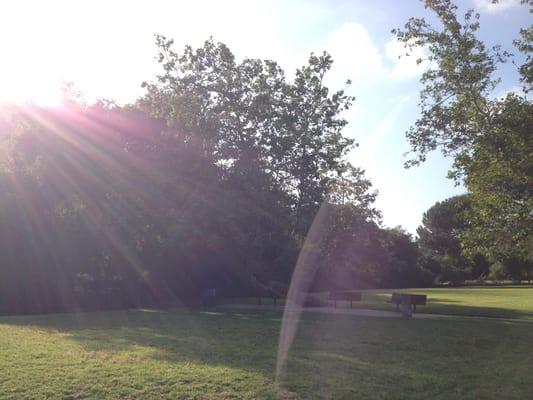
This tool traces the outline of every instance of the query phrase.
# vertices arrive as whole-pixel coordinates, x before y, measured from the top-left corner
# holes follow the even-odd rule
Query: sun
[[[0,103],[13,103],[18,104],[31,103],[43,106],[56,106],[60,104],[61,98],[60,84],[46,79],[29,79],[23,76],[16,74],[4,74],[0,75]]]

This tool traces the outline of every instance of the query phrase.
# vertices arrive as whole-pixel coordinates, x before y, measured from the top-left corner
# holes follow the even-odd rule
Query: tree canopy
[[[294,81],[288,81],[280,67],[273,61],[246,59],[238,64],[227,46],[209,39],[198,50],[187,46],[180,55],[171,48],[172,41],[158,35],[157,40],[162,73],[145,86],[147,92],[132,105],[119,106],[102,102],[90,105],[78,100],[71,87],[63,107],[51,110],[34,106],[3,108],[0,119],[2,162],[0,173],[0,235],[2,308],[16,312],[158,304],[171,304],[196,298],[208,287],[227,293],[251,294],[259,286],[273,286],[273,282],[288,283],[302,242],[318,208],[324,203],[349,209],[362,224],[375,224],[380,215],[373,206],[376,195],[363,171],[350,164],[345,157],[354,142],[343,135],[346,122],[340,115],[354,100],[341,91],[330,93],[322,79],[333,64],[329,54],[311,55],[307,64],[297,70]],[[331,220],[333,228],[341,219]]]
[[[427,50],[430,68],[422,75],[421,82],[424,86],[420,94],[421,115],[407,133],[414,157],[406,163],[408,167],[424,161],[429,152],[440,149],[444,155],[452,157],[454,162],[450,176],[467,187],[471,204],[470,223],[461,238],[462,245],[473,253],[481,252],[504,263],[517,258],[525,265],[533,263],[533,161],[533,106],[527,93],[531,88],[531,26],[521,30],[519,39],[513,42],[526,57],[517,72],[524,85],[522,93],[512,92],[501,98],[496,97],[495,92],[501,80],[495,76],[500,65],[513,57],[499,45],[488,46],[476,36],[480,25],[480,15],[469,9],[462,17],[457,15],[458,8],[449,0],[427,0],[424,4],[438,16],[439,26],[434,26],[422,18],[410,18],[404,28],[393,31],[408,50],[420,45]],[[532,11],[532,2],[523,1]]]

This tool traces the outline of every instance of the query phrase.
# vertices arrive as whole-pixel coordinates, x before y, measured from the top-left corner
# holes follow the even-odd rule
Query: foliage
[[[471,211],[470,196],[462,195],[449,198],[434,205],[424,213],[421,226],[417,230],[419,244],[423,255],[422,264],[434,273],[439,281],[456,283],[468,279],[476,279],[488,273],[488,262],[482,254],[465,254],[461,244],[461,236],[470,226],[469,212]]]
[[[388,268],[383,272],[381,287],[423,287],[432,286],[434,279],[434,272],[430,270],[420,262],[422,256],[419,242],[414,240],[413,236],[399,227],[391,229],[384,230],[382,236],[382,241],[383,253],[387,255],[386,264]]]
[[[363,214],[349,205],[329,204],[325,225],[322,229],[322,239],[319,265],[313,288],[319,290],[388,287],[402,287],[425,286],[431,285],[433,280],[433,274],[419,265],[420,252],[417,244],[411,235],[399,228],[389,229],[379,227],[374,221],[370,220]]]
[[[161,36],[156,36],[163,73],[152,83],[145,83],[146,96],[139,101],[140,106],[154,116],[166,121],[168,129],[185,141],[196,140],[205,151],[212,155],[228,176],[238,177],[245,186],[256,173],[263,173],[288,196],[289,206],[294,208],[293,231],[301,235],[305,234],[316,212],[339,175],[354,170],[344,158],[354,141],[344,137],[342,131],[348,121],[340,117],[341,111],[348,109],[354,99],[341,91],[330,93],[323,83],[323,78],[332,65],[332,58],[326,54],[310,56],[308,64],[297,70],[294,82],[287,82],[283,71],[274,61],[250,59],[237,63],[234,56],[224,44],[208,40],[201,48],[194,50],[188,45],[181,55],[172,50],[173,41]],[[354,175],[353,186],[369,184],[359,175]]]
[[[341,204],[361,216],[363,223],[372,223],[380,217],[372,205],[376,196],[363,172],[346,161],[345,155],[354,142],[341,134],[346,122],[339,114],[354,100],[340,91],[331,94],[321,81],[333,63],[328,54],[311,55],[308,64],[297,70],[294,82],[287,81],[281,68],[274,61],[246,59],[238,64],[226,45],[209,40],[199,49],[186,48],[181,55],[171,49],[172,41],[159,36],[157,40],[163,73],[146,86],[146,94],[133,105],[121,107],[111,103],[85,104],[71,85],[65,88],[65,105],[52,110],[33,106],[4,108],[1,113],[0,224],[0,306],[3,311],[13,313],[197,303],[203,290],[216,287],[221,294],[246,294],[275,282],[286,287],[307,231],[320,205]]]
[[[521,80],[524,85],[524,90],[526,93],[530,92],[533,88],[533,24],[528,27],[520,29],[520,38],[513,41],[518,50],[526,56],[526,58],[522,65],[520,65],[519,70],[521,76]],[[529,6],[529,13],[533,15],[533,1],[529,0],[521,0],[521,3]]]
[[[520,265],[531,265],[533,228],[531,210],[533,210],[532,181],[533,124],[531,102],[526,94],[511,93],[503,98],[494,98],[494,92],[500,80],[495,75],[500,65],[512,56],[498,46],[487,47],[477,36],[480,15],[469,9],[461,19],[457,15],[457,8],[450,0],[426,0],[425,5],[437,15],[441,26],[435,27],[422,18],[411,18],[402,30],[393,31],[406,47],[421,46],[427,50],[431,68],[422,75],[421,81],[424,87],[420,94],[421,116],[407,133],[415,158],[408,162],[407,167],[424,161],[429,152],[439,148],[445,155],[453,157],[454,163],[450,176],[464,183],[468,189],[471,203],[470,225],[461,238],[464,247],[473,253],[482,252],[492,258],[508,263],[511,259],[520,258]],[[531,51],[531,27],[521,30],[522,39],[515,42],[519,50],[527,54]],[[531,59],[529,54],[520,69],[526,92],[529,80]]]

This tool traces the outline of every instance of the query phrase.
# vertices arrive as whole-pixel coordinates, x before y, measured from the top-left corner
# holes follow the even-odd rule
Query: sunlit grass
[[[0,392],[9,398],[108,399],[176,398],[177,393],[183,398],[195,399],[215,392],[220,398],[252,398],[260,394],[267,398],[274,393],[272,384],[258,368],[271,369],[271,365],[262,365],[260,361],[253,369],[248,348],[238,347],[242,335],[253,342],[253,333],[259,326],[253,325],[253,332],[244,324],[235,323],[221,326],[227,320],[216,314],[183,315],[176,313],[137,311],[6,318],[0,320],[0,367],[4,375],[0,383]]]
[[[533,326],[530,322],[489,320],[415,320],[368,318],[338,315],[304,315],[280,389],[273,382],[281,313],[267,311],[241,312],[127,311],[120,312],[73,314],[0,318],[0,391],[2,399],[264,399],[284,398],[315,399],[325,398],[338,399],[366,398],[371,399],[477,399],[521,399],[528,398],[533,380],[531,373]]]
[[[481,287],[447,288],[414,289],[398,290],[384,290],[366,291],[363,296],[363,301],[357,306],[375,309],[395,309],[391,304],[387,303],[392,292],[403,292],[424,294],[428,296],[427,305],[418,307],[418,312],[443,314],[514,318],[533,318],[533,286],[523,286],[521,287]]]

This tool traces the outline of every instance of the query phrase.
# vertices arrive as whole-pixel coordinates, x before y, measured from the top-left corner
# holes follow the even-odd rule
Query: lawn
[[[377,290],[371,290],[363,291],[363,297],[361,302],[354,302],[352,307],[382,310],[394,310],[395,306],[389,303],[392,292],[400,292],[426,294],[428,298],[427,305],[419,307],[418,311],[424,313],[457,315],[529,319],[533,319],[533,286],[525,285],[521,286],[512,286],[440,288]],[[254,298],[229,299],[228,303],[258,304],[258,300]],[[337,301],[337,307],[349,307],[349,302]],[[272,299],[262,299],[262,304],[273,305]],[[320,298],[327,299],[328,293],[319,293]],[[278,304],[283,304],[283,300],[278,300]]]
[[[419,312],[443,314],[512,318],[520,318],[533,319],[533,286],[507,286],[485,287],[436,288],[425,289],[393,290],[397,292],[402,292],[426,294],[428,298],[428,304],[419,308]],[[383,309],[390,309],[394,307],[385,302],[390,299],[391,290],[374,290],[363,293],[363,301],[359,306],[364,308]]]
[[[0,399],[137,399],[372,399],[523,399],[531,397],[533,353],[533,322],[523,320],[514,321],[479,319],[408,320],[387,318],[363,318],[344,315],[304,314],[280,386],[275,386],[274,377],[281,313],[274,311],[162,311],[137,310],[131,311],[12,317],[0,317]]]

